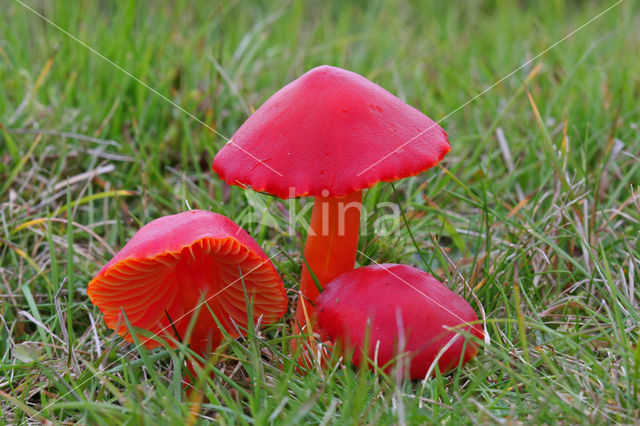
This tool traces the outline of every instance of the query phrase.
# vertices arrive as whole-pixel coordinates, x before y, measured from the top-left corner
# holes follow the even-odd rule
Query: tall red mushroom
[[[223,335],[211,313],[213,313],[229,335],[237,337],[238,331],[247,327],[249,322],[244,292],[253,303],[253,322],[261,315],[263,324],[273,323],[283,315],[287,308],[287,300],[283,284],[272,263],[255,241],[239,226],[224,216],[211,212],[195,210],[155,219],[141,228],[89,283],[87,293],[92,302],[103,312],[106,324],[126,339],[132,341],[123,313],[132,325],[173,341],[190,338],[186,341],[195,352],[205,355],[218,347]],[[147,348],[159,346],[155,338],[140,338]],[[194,324],[190,335],[187,330],[193,320]]]
[[[475,356],[478,351],[478,344],[469,335],[482,340],[483,332],[473,308],[464,300],[430,275],[411,266],[392,264],[381,264],[362,267],[341,275],[328,284],[317,300],[317,331],[323,339],[339,344],[346,353],[352,353],[353,365],[362,366],[367,357],[388,372],[392,369],[391,361],[399,355],[409,355],[408,377],[415,379],[424,379],[435,361],[442,374],[456,367],[460,362],[465,363]]]
[[[320,66],[309,71],[274,94],[248,118],[214,159],[213,170],[229,184],[245,186],[283,198],[314,195],[315,199],[304,255],[313,272],[323,286],[340,274],[354,268],[359,234],[361,191],[381,181],[393,181],[417,174],[437,164],[450,149],[446,134],[435,122],[384,89],[356,73],[330,66]],[[313,315],[318,289],[304,264],[300,286],[303,297],[299,299],[296,320],[304,325],[303,302],[309,315]]]

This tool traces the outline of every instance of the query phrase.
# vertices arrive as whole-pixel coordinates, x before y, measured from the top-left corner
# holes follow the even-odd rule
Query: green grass
[[[1,425],[42,420],[98,424],[203,423],[211,419],[230,424],[361,423],[479,423],[507,421],[530,423],[635,423],[640,416],[640,194],[640,34],[640,9],[634,0],[624,2],[442,121],[453,148],[441,166],[395,185],[416,245],[401,220],[388,237],[371,232],[382,210],[367,219],[368,232],[360,239],[360,266],[376,261],[406,263],[428,270],[484,312],[491,341],[474,360],[460,370],[422,382],[397,382],[393,377],[334,364],[329,370],[296,371],[289,347],[291,310],[281,322],[239,341],[227,341],[199,379],[206,399],[192,404],[181,385],[188,349],[135,350],[106,327],[85,294],[88,281],[140,226],[156,217],[198,207],[238,218],[251,212],[255,202],[264,202],[284,229],[287,222],[276,199],[225,186],[210,170],[212,159],[225,140],[14,1],[6,0],[0,19],[0,386]],[[310,68],[324,63],[348,68],[380,84],[435,119],[441,119],[614,3],[609,1],[352,2],[211,2],[182,0],[145,6],[139,1],[26,2],[31,7],[228,138],[250,113],[276,90]],[[248,230],[274,259],[293,302],[300,272],[303,226],[295,237],[253,225]],[[383,183],[365,193],[367,209],[382,201],[397,203],[392,186]]]

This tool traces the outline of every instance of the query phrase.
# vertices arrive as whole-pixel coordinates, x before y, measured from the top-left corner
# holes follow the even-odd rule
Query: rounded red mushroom
[[[436,165],[450,149],[446,133],[435,122],[384,89],[356,73],[330,66],[321,66],[309,71],[274,94],[239,128],[228,144],[221,149],[214,159],[213,168],[228,184],[245,186],[283,198],[314,195],[315,199],[304,255],[320,284],[325,285],[334,278],[354,267],[358,240],[362,191],[381,181],[392,181],[415,175]],[[304,325],[303,303],[311,316],[318,290],[307,269],[304,265],[300,287],[303,297],[299,300],[296,320]]]
[[[283,284],[272,263],[254,240],[234,222],[222,215],[205,211],[195,210],[156,219],[141,228],[127,243],[118,254],[105,265],[89,284],[87,293],[92,302],[103,312],[106,324],[126,339],[132,341],[129,329],[122,315],[123,311],[131,325],[172,341],[188,338],[186,342],[196,353],[205,354],[214,350],[219,344],[223,336],[211,313],[215,315],[228,334],[238,338],[238,330],[246,329],[248,320],[245,291],[253,305],[253,322],[262,316],[262,324],[273,323],[283,315],[287,308],[287,300]],[[140,336],[141,340],[148,349],[158,346],[158,341]],[[195,324],[189,335],[188,328],[193,320]]]
[[[464,300],[430,275],[411,266],[392,264],[381,264],[359,268],[341,275],[326,286],[317,301],[317,331],[321,337],[339,345],[345,353],[352,354],[353,365],[362,366],[362,350],[368,345],[366,356],[388,372],[393,368],[390,362],[400,354],[408,353],[410,358],[408,372],[409,378],[424,379],[440,351],[448,346],[437,360],[439,371],[444,373],[456,367],[462,358],[464,364],[478,353],[478,344],[469,335],[482,339],[483,332],[473,308]]]

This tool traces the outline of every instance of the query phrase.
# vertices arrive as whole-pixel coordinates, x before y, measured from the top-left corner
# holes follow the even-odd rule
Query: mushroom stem
[[[315,197],[310,226],[304,250],[305,259],[316,277],[322,288],[337,276],[354,268],[358,244],[362,191],[356,191],[344,197]],[[300,284],[301,296],[298,301],[295,318],[301,329],[306,322],[305,311],[312,321],[315,316],[315,304],[319,291],[312,276],[303,262],[301,280]]]

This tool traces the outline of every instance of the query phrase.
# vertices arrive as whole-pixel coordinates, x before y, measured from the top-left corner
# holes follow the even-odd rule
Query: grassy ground
[[[640,283],[640,109],[640,16],[636,1],[626,0],[543,55],[530,60],[611,5],[611,1],[475,2],[290,2],[191,1],[157,2],[148,7],[134,1],[62,3],[30,0],[25,3],[140,80],[136,81],[14,0],[4,0],[0,20],[0,398],[1,424],[45,421],[116,424],[203,422],[212,418],[224,423],[477,423],[494,422],[635,423],[640,416]],[[402,222],[394,223],[389,235],[377,236],[372,230],[380,211],[369,217],[358,263],[385,262],[409,263],[431,272],[485,313],[491,342],[463,370],[422,382],[399,382],[388,376],[339,366],[329,370],[295,371],[288,349],[288,318],[245,340],[227,342],[203,387],[208,401],[188,401],[181,389],[184,350],[137,351],[106,328],[96,307],[85,297],[88,280],[141,225],[159,216],[197,207],[239,218],[251,212],[255,203],[266,203],[276,221],[286,224],[279,200],[226,186],[210,172],[212,158],[225,141],[197,120],[229,137],[249,114],[277,89],[313,66],[326,63],[354,70],[383,86],[442,123],[453,145],[442,166],[398,184],[400,199],[418,246],[413,244]],[[248,230],[274,259],[293,301],[296,294],[304,226],[292,237],[254,223]],[[367,191],[364,202],[397,201],[389,184]],[[142,82],[182,107],[182,111],[145,87]],[[498,81],[489,91],[465,106],[466,102]]]

